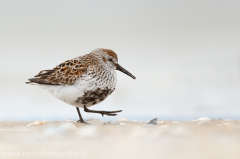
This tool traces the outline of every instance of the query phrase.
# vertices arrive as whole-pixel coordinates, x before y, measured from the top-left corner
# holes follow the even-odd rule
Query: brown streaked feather
[[[29,83],[34,83],[51,85],[55,85],[66,84],[71,85],[75,83],[76,79],[87,73],[87,68],[92,65],[96,65],[98,61],[96,59],[96,55],[92,54],[87,54],[87,55],[68,60],[55,67],[54,69],[50,70],[44,70],[39,72],[38,75],[34,76],[36,78],[29,79],[30,82],[26,82]]]
[[[104,56],[102,57],[104,62],[106,63],[107,61],[105,57]]]
[[[55,71],[53,70],[44,70],[42,71],[41,71],[38,73],[39,74],[33,77],[40,77],[47,76],[53,73]]]
[[[45,80],[40,79],[36,78],[32,78],[28,80],[31,82],[26,82],[26,84],[36,83],[41,84],[50,85],[54,85],[50,83],[49,83]]]

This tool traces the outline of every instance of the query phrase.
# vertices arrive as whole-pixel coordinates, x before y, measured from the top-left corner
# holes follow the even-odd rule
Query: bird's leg
[[[84,111],[86,112],[93,113],[97,113],[102,114],[102,116],[106,115],[111,116],[115,116],[118,115],[114,113],[118,113],[123,111],[122,110],[114,111],[103,111],[89,110],[86,106],[85,104],[84,106]]]
[[[78,107],[76,107],[80,120],[76,121],[78,122],[88,124],[88,123],[84,121],[81,115],[80,111]]]

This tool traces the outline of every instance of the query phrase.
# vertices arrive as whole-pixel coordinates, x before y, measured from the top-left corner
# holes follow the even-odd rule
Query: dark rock
[[[157,118],[154,119],[150,121],[150,122],[145,125],[146,126],[153,126],[157,125]]]

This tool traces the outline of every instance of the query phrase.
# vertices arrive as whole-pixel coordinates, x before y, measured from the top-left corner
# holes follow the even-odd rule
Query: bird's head
[[[107,49],[102,49],[102,57],[105,64],[106,62],[106,65],[112,69],[121,71],[122,72],[126,74],[134,79],[135,79],[137,78],[128,71],[118,64],[118,59],[117,55],[114,51]]]

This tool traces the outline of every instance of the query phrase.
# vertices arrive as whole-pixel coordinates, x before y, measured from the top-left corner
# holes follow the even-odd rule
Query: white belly
[[[89,76],[84,76],[76,81],[76,83],[72,85],[38,85],[42,88],[43,88],[48,91],[53,95],[64,102],[76,107],[82,107],[85,105],[88,107],[92,106],[101,102],[109,95],[114,91],[116,85],[116,81],[117,81],[115,77],[110,80],[104,81],[96,81],[96,78],[93,78]],[[100,90],[107,90],[111,91],[109,92],[110,94],[102,93],[105,92]],[[98,100],[94,99],[96,101],[93,101],[93,98],[102,98]],[[95,94],[98,93],[100,92],[98,91],[102,92],[101,94],[97,95]],[[92,95],[95,95],[95,97],[91,98]],[[88,97],[85,96],[90,96]]]

